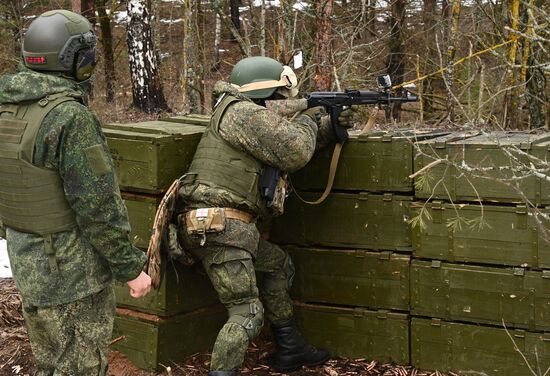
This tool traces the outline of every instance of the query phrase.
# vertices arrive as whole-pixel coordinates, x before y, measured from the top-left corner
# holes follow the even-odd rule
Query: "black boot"
[[[209,371],[208,376],[236,376],[236,371]]]
[[[279,372],[290,372],[295,370],[304,365],[312,367],[319,365],[325,362],[330,358],[330,354],[327,350],[320,348],[316,348],[307,344],[298,331],[293,319],[292,318],[287,321],[277,325],[272,324],[272,328],[277,348],[273,361],[273,367]]]

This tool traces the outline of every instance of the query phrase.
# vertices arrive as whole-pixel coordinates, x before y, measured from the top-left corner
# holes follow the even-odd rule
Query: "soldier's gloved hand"
[[[130,295],[134,298],[139,298],[144,296],[148,294],[151,288],[151,279],[149,275],[142,271],[138,277],[133,280],[126,282],[130,289]]]
[[[301,114],[309,116],[311,119],[317,122],[319,121],[321,115],[324,114],[324,108],[321,106],[317,106],[315,107],[309,108],[303,111]]]
[[[354,116],[355,112],[352,108],[348,108],[344,110],[343,110],[339,116],[338,119],[338,125],[344,128],[353,128],[354,124]]]

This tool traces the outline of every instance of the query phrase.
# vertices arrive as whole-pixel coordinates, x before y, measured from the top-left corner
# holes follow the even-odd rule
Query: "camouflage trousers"
[[[288,294],[294,274],[294,267],[288,253],[277,246],[259,238],[258,230],[249,228],[250,231],[239,231],[239,226],[233,226],[229,224],[221,238],[229,243],[236,244],[230,238],[238,233],[243,236],[241,245],[245,245],[247,234],[255,239],[256,246],[251,249],[245,249],[238,246],[213,244],[209,240],[203,247],[191,249],[192,253],[201,261],[221,301],[229,311],[229,319],[219,332],[212,353],[211,370],[229,371],[238,368],[242,365],[249,342],[260,330],[263,323],[263,313],[252,333],[232,319],[232,313],[235,308],[257,303],[261,301],[265,310],[265,317],[272,322],[277,323],[287,320],[293,316],[292,302]],[[256,271],[260,272],[261,280],[256,281]],[[249,315],[252,320],[254,315]]]
[[[62,305],[50,307],[24,307],[23,311],[27,327],[32,350],[37,362],[38,376],[102,376],[106,375],[108,363],[108,348],[111,338],[115,313],[115,298],[113,288],[110,286],[102,291],[77,301]]]

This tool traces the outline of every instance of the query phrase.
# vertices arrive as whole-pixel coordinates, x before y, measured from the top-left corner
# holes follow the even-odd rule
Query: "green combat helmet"
[[[256,56],[258,57],[248,57],[238,62],[234,67],[231,73],[229,81],[242,93],[249,98],[258,99],[264,99],[273,95],[276,91],[286,97],[293,97],[297,95],[297,77],[291,68],[283,65],[276,60],[266,57]]]
[[[96,63],[95,47],[97,40],[90,23],[85,17],[66,10],[52,10],[41,15],[32,22],[23,40],[22,51],[25,66],[32,70],[41,71],[58,72],[82,82],[91,77]]]

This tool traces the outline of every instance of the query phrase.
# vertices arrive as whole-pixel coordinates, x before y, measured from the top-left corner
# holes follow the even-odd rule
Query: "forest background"
[[[90,105],[102,121],[124,122],[157,117],[159,112],[187,113],[210,113],[211,93],[214,82],[228,77],[233,65],[245,56],[264,55],[292,65],[293,57],[301,52],[304,66],[298,70],[301,93],[318,90],[374,89],[377,75],[389,73],[396,89],[404,85],[422,98],[418,105],[397,106],[383,113],[381,122],[410,122],[451,127],[482,127],[488,129],[521,129],[548,128],[550,114],[549,95],[550,55],[550,2],[543,0],[325,0],[314,1],[275,0],[3,0],[0,4],[0,74],[14,73],[20,60],[20,44],[26,28],[35,17],[44,11],[57,8],[71,9],[84,15],[95,25],[100,42],[98,46],[100,61],[96,71]]]

